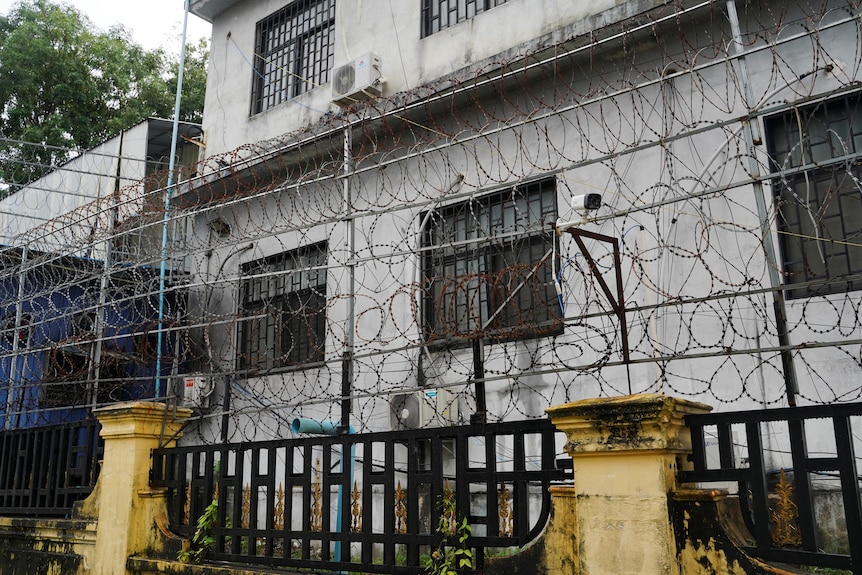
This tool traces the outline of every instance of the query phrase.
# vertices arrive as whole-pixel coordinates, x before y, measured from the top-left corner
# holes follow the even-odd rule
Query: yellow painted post
[[[94,575],[116,575],[126,573],[126,561],[129,556],[147,550],[161,549],[163,539],[155,521],[156,515],[165,511],[164,491],[149,488],[149,472],[151,464],[151,450],[159,446],[161,441],[171,445],[178,435],[182,422],[192,414],[188,409],[173,409],[159,403],[136,402],[116,405],[94,410],[102,426],[101,435],[105,440],[104,458],[98,482],[98,523],[95,554],[91,572]]]
[[[573,457],[575,506],[572,525],[577,543],[576,574],[586,575],[679,575],[674,536],[669,516],[668,496],[676,486],[676,470],[691,448],[690,435],[682,419],[688,413],[705,413],[712,409],[707,405],[662,395],[634,395],[619,398],[583,400],[551,408],[547,411],[555,426],[567,435],[566,451]]]
[[[542,573],[558,575],[580,575],[578,560],[577,519],[577,492],[573,486],[565,485],[549,487],[553,503],[553,513],[544,535],[544,555],[539,564]]]

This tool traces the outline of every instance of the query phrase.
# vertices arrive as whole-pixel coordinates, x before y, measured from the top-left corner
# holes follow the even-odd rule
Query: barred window
[[[244,277],[241,286],[241,325],[239,341],[239,369],[255,372],[301,365],[322,361],[324,357],[326,314],[326,268],[327,246],[324,242],[245,264],[241,270]]]
[[[447,341],[486,338],[500,340],[538,336],[557,332],[561,327],[561,315],[554,285],[551,257],[555,236],[547,224],[557,217],[556,181],[552,178],[507,189],[437,210],[428,215],[424,232],[426,281],[425,328],[429,340]]]
[[[422,0],[422,12],[421,16],[422,28],[421,34],[423,38],[473,17],[477,14],[505,3],[507,0]]]
[[[130,363],[126,357],[104,351],[99,367],[99,382],[90,381],[92,344],[79,345],[54,347],[46,356],[46,361],[43,369],[41,407],[83,407],[93,400],[99,405],[132,399],[142,395],[142,390],[137,390],[127,371],[130,365],[134,368],[134,363]]]
[[[862,273],[862,163],[862,99],[858,93],[799,108],[767,119],[765,124],[774,170],[781,174],[772,181],[777,205],[779,239],[785,282],[791,286],[801,284],[798,288],[787,290],[787,297],[794,298],[862,289],[862,279],[853,276]]]
[[[256,24],[255,65],[252,98],[252,115],[262,112],[327,82],[334,62],[334,41],[333,34],[335,11],[335,0],[296,0]]]

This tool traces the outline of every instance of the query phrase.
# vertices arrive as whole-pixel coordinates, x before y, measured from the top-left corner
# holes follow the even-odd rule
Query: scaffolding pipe
[[[4,419],[4,427],[8,430],[17,426],[20,414],[23,410],[19,407],[13,423],[12,412],[15,406],[19,387],[24,387],[15,384],[18,377],[17,371],[19,359],[19,336],[23,315],[23,306],[26,276],[26,266],[28,258],[28,245],[23,246],[20,264],[15,317],[12,345],[12,354],[10,358],[10,373],[6,399],[6,409]],[[26,353],[22,359],[26,363]]]

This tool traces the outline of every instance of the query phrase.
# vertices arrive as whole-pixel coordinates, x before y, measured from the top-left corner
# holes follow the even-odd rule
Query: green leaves
[[[214,498],[198,519],[196,532],[192,538],[188,549],[185,548],[178,553],[178,561],[185,563],[193,563],[197,564],[202,562],[207,553],[215,547],[216,539],[210,533],[217,521],[218,509],[218,501]]]
[[[86,16],[70,6],[46,0],[20,0],[5,17],[0,17],[0,188],[9,187],[11,192],[71,158],[69,149],[88,149],[150,116],[172,118],[179,57],[167,55],[163,50],[148,51],[133,41],[128,30],[118,25],[105,32],[96,29]],[[180,120],[200,121],[203,106],[208,49],[206,41],[188,47]]]
[[[472,530],[468,520],[464,517],[450,528],[449,518],[455,516],[455,503],[454,492],[448,489],[448,484],[441,499],[442,516],[438,525],[437,531],[443,538],[438,547],[434,549],[425,565],[426,571],[429,575],[459,575],[471,572],[474,565],[474,557],[473,550],[467,546]],[[446,546],[446,539],[451,535],[456,535],[458,546]]]

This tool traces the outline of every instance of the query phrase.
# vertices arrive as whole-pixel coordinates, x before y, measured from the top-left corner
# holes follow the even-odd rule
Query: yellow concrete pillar
[[[575,527],[578,545],[576,574],[585,575],[678,575],[675,544],[668,506],[669,493],[676,487],[676,470],[691,448],[689,431],[683,424],[683,417],[690,413],[705,413],[712,409],[707,405],[661,395],[635,395],[617,398],[584,400],[551,408],[547,411],[554,425],[567,435],[566,451],[572,456],[574,465]]]
[[[183,421],[192,413],[186,409],[173,409],[159,403],[136,402],[116,405],[94,410],[102,426],[101,435],[105,440],[104,456],[98,483],[98,524],[94,562],[91,574],[96,575],[114,575],[126,573],[126,561],[129,556],[147,550],[158,550],[163,542],[155,521],[156,514],[164,511],[164,493],[149,488],[149,472],[151,464],[151,450],[162,444],[170,446],[175,442]]]
[[[578,545],[576,529],[577,515],[577,492],[573,486],[565,485],[549,486],[553,507],[553,514],[544,534],[544,540],[545,546],[543,560],[540,564],[540,572],[555,575],[579,575],[578,560]]]

